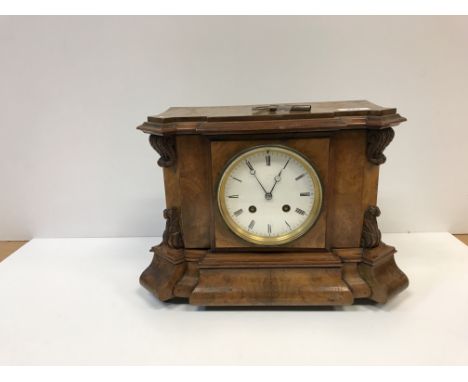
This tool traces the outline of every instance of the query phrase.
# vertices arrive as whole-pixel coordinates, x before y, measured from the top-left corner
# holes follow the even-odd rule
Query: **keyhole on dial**
[[[289,212],[291,208],[288,204],[286,204],[282,206],[282,210],[285,212]]]
[[[254,213],[258,210],[257,209],[256,207],[252,205],[253,206],[251,206],[248,208],[249,212]]]

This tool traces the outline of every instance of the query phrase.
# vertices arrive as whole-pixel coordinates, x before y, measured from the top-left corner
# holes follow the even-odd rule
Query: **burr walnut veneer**
[[[408,279],[394,261],[395,248],[382,242],[377,222],[380,211],[376,204],[379,168],[386,160],[383,151],[395,136],[392,127],[406,120],[392,108],[381,107],[366,101],[335,102],[217,107],[177,107],[150,118],[138,128],[149,135],[150,145],[161,155],[157,164],[163,168],[166,200],[166,208],[163,213],[166,223],[162,242],[152,248],[153,261],[140,277],[141,284],[163,301],[178,297],[196,305],[350,305],[358,299],[368,299],[380,303],[407,287]],[[312,197],[320,192],[320,209],[316,210],[312,226],[293,240],[276,245],[264,245],[249,241],[249,236],[242,237],[226,223],[226,218],[220,209],[220,180],[228,165],[239,155],[257,147],[265,147],[265,155],[279,147],[311,164],[322,186],[300,194]],[[249,233],[261,211],[253,204],[248,210],[235,211],[253,218],[245,232]],[[279,214],[290,217],[310,213],[285,204]],[[273,183],[286,187],[288,170],[280,170]],[[260,176],[260,168],[253,169],[249,161],[245,159],[247,175]],[[260,185],[266,193],[260,202],[268,206],[268,200],[277,197]],[[272,227],[284,223],[273,221],[268,227],[268,239]],[[292,181],[291,187],[300,183]]]

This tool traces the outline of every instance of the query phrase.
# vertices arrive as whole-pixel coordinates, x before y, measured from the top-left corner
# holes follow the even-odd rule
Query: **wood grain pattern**
[[[181,204],[180,198],[179,175],[179,166],[172,166],[170,167],[164,167],[163,170],[164,186],[165,190],[166,206],[168,208],[179,208],[180,210]]]
[[[331,153],[333,168],[333,201],[328,213],[328,245],[332,248],[354,248],[360,246],[363,217],[362,197],[363,193],[364,165],[366,161],[365,155],[366,141],[366,132],[354,131],[352,132],[342,132],[332,137],[331,144]]]
[[[378,303],[385,303],[393,296],[408,287],[409,281],[407,277],[397,266],[394,258],[395,248],[382,243],[378,247],[365,250],[363,260],[359,265],[359,271],[362,277],[370,287],[371,292],[370,299]]]
[[[152,138],[153,147],[162,155],[159,162],[163,165],[167,211],[176,211],[180,219],[169,219],[163,242],[153,248],[154,260],[141,276],[141,283],[163,302],[179,296],[196,305],[343,305],[353,303],[356,298],[366,298],[381,303],[405,288],[409,282],[394,261],[394,248],[382,243],[369,233],[379,232],[374,214],[370,220],[366,213],[370,206],[376,206],[379,166],[386,160],[382,152],[393,136],[392,127],[405,120],[392,108],[384,108],[365,101],[310,103],[310,111],[305,106],[293,111],[291,103],[258,108],[253,105],[227,107],[173,108],[155,117],[151,117],[138,129],[163,138]],[[301,153],[311,162],[321,179],[323,190],[323,205],[319,217],[313,227],[301,237],[285,245],[259,246],[245,241],[232,232],[224,222],[218,208],[216,195],[219,180],[228,162],[241,151],[255,146],[276,144],[289,147]]]
[[[365,212],[369,206],[377,206],[377,198],[378,186],[379,174],[380,166],[377,166],[368,161],[364,163],[363,179],[362,192],[362,210],[365,214]]]
[[[241,272],[235,269],[204,269],[200,271],[200,280],[190,297],[190,303],[196,305],[212,306],[275,305],[279,306],[324,305],[350,305],[353,301],[352,293],[341,277],[340,268],[328,268],[322,269],[310,268],[308,269],[246,269]]]
[[[354,101],[316,102],[300,102],[301,105],[311,105],[310,110],[298,112],[291,112],[291,107],[297,103],[287,103],[279,104],[275,113],[270,112],[268,108],[261,108],[262,105],[219,106],[203,107],[171,107],[166,111],[155,116],[150,116],[148,120],[154,122],[164,122],[169,123],[187,121],[200,121],[210,119],[218,121],[237,120],[276,119],[299,117],[324,117],[358,115],[368,115],[379,116],[395,114],[396,108],[385,108],[364,100],[358,100]]]
[[[179,250],[171,249],[164,245],[162,245],[153,247],[154,256],[150,266],[140,275],[140,284],[162,301],[166,301],[175,297],[174,290],[177,282],[181,279],[185,272],[186,264],[183,260],[183,251]]]
[[[358,266],[361,261],[362,263],[363,255],[363,248],[346,248],[344,249],[333,249],[333,253],[338,257],[339,257],[343,265],[342,277],[353,293],[354,298],[368,298],[371,294],[371,290],[369,286],[359,273]]]
[[[247,252],[216,252],[208,253],[199,263],[199,269],[210,268],[210,269],[221,268],[254,268],[258,269],[263,268],[284,268],[339,267],[341,266],[341,258],[331,252],[324,251],[304,252],[262,252],[260,253],[253,251]]]
[[[170,108],[165,112],[155,116],[148,117],[148,121],[137,127],[142,131],[157,135],[184,135],[188,134],[217,135],[268,133],[307,132],[334,131],[348,129],[378,129],[394,126],[406,120],[397,113],[395,108],[387,108],[378,106],[367,101],[358,101],[320,102],[303,103],[310,105],[310,111],[292,111],[293,104],[281,104],[274,113],[266,109],[258,110],[258,105],[207,107],[184,107]]]
[[[209,142],[205,138],[198,136],[182,136],[177,138],[177,148],[179,155],[178,172],[179,170],[179,187],[181,211],[182,228],[184,235],[185,248],[210,248],[211,202],[211,185],[209,149]]]

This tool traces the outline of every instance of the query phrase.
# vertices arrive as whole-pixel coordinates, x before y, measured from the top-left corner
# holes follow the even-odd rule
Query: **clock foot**
[[[362,277],[370,287],[371,291],[369,298],[378,303],[385,303],[390,298],[408,287],[409,281],[407,277],[398,267],[394,258],[395,248],[387,245],[381,242],[377,247],[364,250],[362,263],[359,264],[359,272]]]
[[[175,286],[184,274],[186,268],[186,264],[184,260],[183,250],[171,248],[163,244],[151,248],[151,250],[154,254],[153,260],[148,268],[144,271],[140,277],[140,284],[162,301],[166,301],[175,297],[174,290]]]

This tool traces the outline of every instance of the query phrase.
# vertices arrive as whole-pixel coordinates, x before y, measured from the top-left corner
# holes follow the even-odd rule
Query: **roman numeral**
[[[295,212],[301,215],[304,215],[305,213],[305,211],[301,210],[303,209],[297,208],[296,207]]]
[[[241,182],[243,181],[233,176],[230,177],[239,182]]]
[[[255,220],[251,220],[250,224],[248,226],[249,231],[250,230],[254,227],[255,223]]]
[[[290,231],[292,229],[289,223],[285,220],[285,222],[289,229]]]
[[[306,175],[304,174],[302,174],[300,175],[295,178],[296,181],[300,179]]]
[[[271,165],[271,157],[269,153],[269,151],[267,151],[267,154],[265,158],[266,160],[266,165],[269,166]]]
[[[236,217],[243,213],[243,209],[240,209],[236,211],[235,210],[234,214]]]
[[[301,191],[300,196],[309,196],[312,194],[309,192],[302,192]]]
[[[268,235],[272,234],[271,233],[271,226],[272,225],[268,224]]]
[[[239,195],[229,195],[228,198],[239,198]]]

